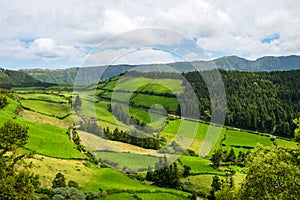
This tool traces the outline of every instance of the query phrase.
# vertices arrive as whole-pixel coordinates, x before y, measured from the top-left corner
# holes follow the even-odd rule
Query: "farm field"
[[[232,130],[227,130],[226,133],[226,138],[224,142],[223,143],[227,145],[232,145],[245,146],[254,147],[259,143],[265,146],[272,146],[273,143],[272,142],[270,137],[253,134],[242,131]],[[240,136],[242,135],[243,137]]]
[[[159,158],[158,157],[144,154],[138,154],[123,152],[110,152],[98,151],[94,151],[95,155],[96,153],[96,158],[104,160],[104,164],[106,160],[107,161],[115,163],[116,165],[115,167],[119,169],[127,168],[127,170],[132,170],[136,171],[139,170],[146,171],[148,166],[154,167],[155,163],[158,162]]]
[[[25,93],[23,94],[21,93],[16,94],[22,98],[29,100],[38,100],[51,102],[58,103],[67,103],[67,101],[65,97],[61,94],[54,94],[48,93],[50,94],[42,93]]]
[[[161,96],[157,96],[145,94],[138,94],[132,99],[133,103],[137,106],[142,106],[150,108],[152,106],[156,104],[164,106],[165,108],[166,109],[171,111],[174,112],[176,111],[178,106],[178,102],[176,98],[165,97]]]
[[[180,160],[183,164],[191,167],[191,169],[190,173],[193,174],[212,174],[221,175],[225,175],[225,172],[222,172],[215,169],[211,166],[211,161],[208,160],[197,156],[180,156]]]
[[[34,111],[40,113],[50,116],[56,117],[61,119],[66,117],[71,114],[72,114],[72,110],[70,106],[66,104],[61,104],[43,101],[37,100],[23,100],[21,103],[23,107]]]

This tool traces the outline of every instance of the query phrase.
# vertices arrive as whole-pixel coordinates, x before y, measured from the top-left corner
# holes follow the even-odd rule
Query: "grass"
[[[210,189],[211,189],[210,185],[212,184],[213,176],[215,175],[205,175],[207,174],[203,175],[189,176],[189,178],[182,178],[181,181],[188,183],[190,183],[187,186],[188,189],[195,190],[203,193],[207,195],[210,193]]]
[[[125,124],[115,119],[114,116],[108,109],[109,102],[104,101],[100,101],[96,103],[84,100],[82,102],[82,111],[86,117],[96,117],[101,120],[107,122],[111,124],[111,128],[115,127],[116,123],[117,124],[119,129],[126,130],[128,130],[128,126]],[[102,127],[102,128],[107,126],[102,126],[105,124],[101,124],[99,121],[99,123]],[[115,129],[110,129],[113,130]]]
[[[245,146],[254,147],[259,143],[265,146],[271,146],[273,145],[270,139],[270,137],[257,135],[242,131],[232,130],[227,130],[226,133],[226,138],[224,142],[223,143],[227,145],[234,145]]]
[[[168,199],[177,200],[188,199],[186,198],[181,197],[183,196],[174,195],[176,194],[162,193],[141,193],[137,195],[139,197],[144,200],[164,200]]]
[[[165,97],[161,96],[157,96],[145,94],[137,94],[132,100],[136,106],[144,106],[149,108],[157,104],[160,105],[161,105],[167,109],[174,112],[177,110],[178,104],[178,100],[175,98]]]
[[[18,116],[14,112],[19,104],[18,102],[11,99],[9,99],[9,105],[4,109],[0,111],[0,123],[1,127],[7,120],[12,120],[18,123],[23,126],[28,126],[29,130],[28,131],[29,137],[25,148],[36,151],[36,153],[52,157],[63,158],[85,158],[86,156],[82,154],[77,150],[75,145],[69,141],[69,137],[66,133],[66,129],[51,125],[47,124],[40,124],[35,122],[29,121]]]
[[[81,131],[78,131],[80,137],[83,143],[90,151],[99,150],[111,151],[120,152],[129,152],[139,154],[146,154],[157,155],[156,151],[151,149],[146,149],[133,145],[121,142],[108,140],[99,137],[93,134]]]
[[[299,148],[299,147],[295,141],[291,141],[280,139],[276,139],[277,145],[281,147],[291,148],[294,149]]]
[[[155,163],[159,161],[158,157],[150,156],[143,154],[124,153],[114,152],[93,152],[96,154],[96,158],[100,158],[106,160],[116,163],[118,163],[118,166],[116,166],[120,169],[122,169],[125,167],[132,170],[136,170],[140,169],[147,170],[148,165],[149,166],[154,167]]]
[[[44,156],[37,155],[33,157],[35,158],[27,159],[26,162],[28,163],[32,163],[32,167],[28,170],[30,170],[39,176],[42,188],[51,188],[52,186],[52,182],[58,172],[61,172],[65,177],[68,183],[71,179],[72,180],[76,181],[79,185],[81,187],[88,183],[91,178],[92,178],[93,174],[93,173],[92,169],[85,166],[84,163],[86,161],[80,160],[67,160],[51,158]]]
[[[82,189],[89,191],[99,192],[99,188],[100,188],[105,191],[109,189],[119,189],[136,191],[139,190],[149,190],[149,192],[154,192],[158,190],[162,192],[169,192],[187,195],[187,193],[173,189],[161,188],[154,186],[149,186],[133,180],[122,173],[113,169],[107,168],[101,168],[103,169],[93,170],[93,174],[91,178],[89,179],[88,183],[82,186]]]
[[[48,124],[59,127],[66,128],[70,127],[74,122],[75,121],[77,121],[78,116],[71,115],[67,117],[62,120],[54,117],[47,116],[42,114],[27,110],[24,110],[18,114],[25,119],[29,121],[30,121],[42,124]]]
[[[192,156],[181,156],[180,159],[183,164],[191,167],[191,169],[190,173],[195,174],[209,174],[224,175],[225,173],[226,172],[219,171],[210,166],[211,162],[211,161],[200,157]]]
[[[27,93],[25,94],[19,94],[17,95],[25,99],[30,100],[38,100],[51,102],[60,103],[67,103],[67,99],[62,96],[52,94],[38,93]]]
[[[207,155],[207,154],[211,155],[212,152],[219,147],[221,141],[224,136],[224,128],[215,126],[202,123],[195,122],[179,119],[181,120],[171,120],[164,129],[160,135],[160,136],[165,138],[169,142],[173,140],[185,147],[189,148],[202,155]]]
[[[136,198],[132,195],[134,194],[124,193],[118,193],[110,195],[109,195],[103,198],[100,199],[111,200],[125,200],[123,199],[130,200],[136,200]]]
[[[176,79],[153,79],[142,77],[137,77],[125,76],[123,77],[118,77],[118,79],[115,79],[109,82],[103,87],[104,89],[115,90],[137,91],[152,91],[156,93],[170,93],[170,91],[175,94],[179,94],[184,92],[184,88],[182,85],[182,80]]]
[[[24,107],[33,111],[43,114],[55,117],[62,118],[63,118],[71,114],[72,112],[72,111],[71,107],[65,104],[61,104],[53,103],[37,100],[23,100],[21,103]]]

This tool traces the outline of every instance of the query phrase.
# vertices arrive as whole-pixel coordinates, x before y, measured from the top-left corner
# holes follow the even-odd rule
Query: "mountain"
[[[54,84],[52,84],[44,83],[39,80],[38,80],[23,72],[19,71],[6,70],[2,68],[0,68],[0,88],[6,88],[8,89],[14,87],[18,87],[23,86],[21,87],[32,86],[49,86]]]
[[[292,56],[284,56],[278,57],[268,56],[260,58],[254,61],[235,56],[226,56],[210,61],[202,61],[180,62],[165,64],[132,65],[114,65],[106,67],[102,66],[96,67],[74,68],[54,70],[44,69],[38,69],[22,70],[22,71],[43,82],[70,84],[74,84],[76,77],[80,77],[77,83],[84,84],[89,84],[94,82],[90,80],[97,80],[102,81],[121,74],[129,70],[146,71],[169,71],[186,72],[195,71],[195,67],[199,70],[205,70],[214,68],[218,68],[228,70],[253,71],[280,71],[300,69],[300,56],[290,55]]]

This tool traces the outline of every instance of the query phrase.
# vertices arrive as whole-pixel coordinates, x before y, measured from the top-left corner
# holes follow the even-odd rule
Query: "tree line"
[[[296,81],[300,79],[300,70],[275,72],[251,72],[231,71],[219,70],[222,76],[225,87],[227,108],[225,122],[226,125],[255,131],[266,132],[287,137],[292,137],[295,126],[292,121],[300,116],[299,110],[300,110],[300,81]],[[212,71],[205,71],[201,73],[195,72],[191,72],[183,74],[193,88],[200,102],[199,108],[202,120],[210,120],[211,110],[211,106],[210,95],[202,77],[210,74]],[[222,110],[222,105],[216,108]]]

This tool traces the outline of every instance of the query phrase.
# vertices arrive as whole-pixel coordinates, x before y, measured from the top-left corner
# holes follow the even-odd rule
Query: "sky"
[[[300,55],[300,3],[296,0],[199,0],[100,0],[23,0],[0,0],[0,66],[9,69],[34,68],[64,68],[76,66],[118,64],[166,63],[187,60],[207,60],[230,55],[235,55],[253,60],[263,56],[273,56]]]

